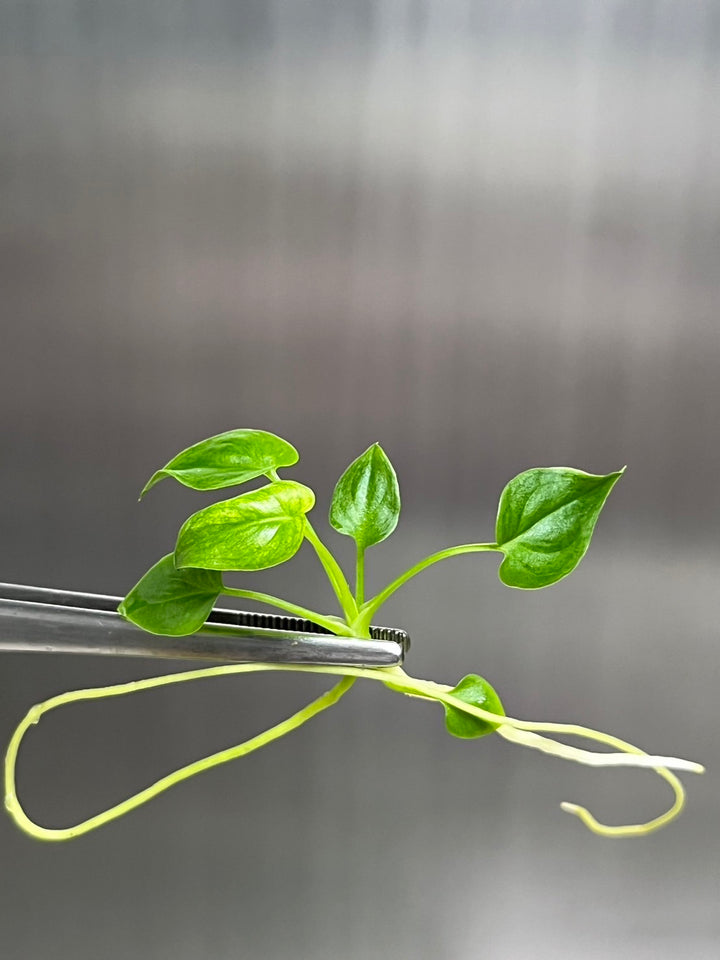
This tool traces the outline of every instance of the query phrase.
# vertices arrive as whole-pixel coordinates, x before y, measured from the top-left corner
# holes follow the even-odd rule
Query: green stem
[[[15,781],[15,768],[19,746],[28,728],[38,722],[43,714],[57,707],[74,702],[121,695],[185,680],[196,679],[199,672],[193,671],[188,674],[177,674],[133,683],[66,693],[55,697],[33,708],[16,730],[10,742],[5,761],[5,807],[18,826],[36,839],[47,841],[60,841],[70,839],[89,832],[120,817],[152,799],[171,787],[193,776],[211,768],[249,754],[297,728],[319,713],[335,704],[351,688],[355,681],[353,677],[345,677],[331,689],[289,718],[242,743],[182,767],[122,802],[74,826],[67,828],[46,828],[36,824],[26,815],[17,797]]]
[[[384,683],[392,689],[416,697],[432,699],[493,724],[504,738],[558,757],[594,766],[623,765],[652,768],[669,783],[675,794],[675,802],[667,813],[646,823],[615,827],[600,824],[587,809],[574,804],[562,803],[562,809],[578,816],[590,830],[604,836],[644,835],[663,826],[680,813],[684,803],[684,788],[669,768],[702,773],[702,765],[676,758],[647,755],[636,747],[610,735],[573,724],[537,723],[494,714],[456,697],[449,686],[410,677],[401,667],[379,668],[312,666],[285,664],[247,663],[212,667],[102,688],[74,691],[57,696],[32,708],[13,734],[5,760],[6,809],[19,827],[40,840],[64,840],[88,832],[126,813],[185,779],[212,767],[244,755],[289,732],[338,700],[352,684],[354,678],[361,677]],[[29,727],[37,723],[46,712],[64,704],[126,694],[192,680],[260,671],[288,671],[342,676],[343,680],[330,691],[288,719],[246,742],[181,768],[125,801],[73,827],[61,829],[48,829],[35,824],[27,817],[18,800],[15,781],[15,771],[19,747]],[[614,748],[620,752],[602,753],[580,749],[537,735],[538,730],[580,736]]]
[[[248,599],[279,608],[297,617],[309,620],[316,623],[335,634],[349,637],[354,635],[351,629],[340,618],[324,615],[282,599],[260,592],[229,587],[223,584],[222,593],[227,595],[244,599]]]
[[[357,607],[349,586],[342,570],[329,549],[323,544],[306,516],[305,537],[313,547],[326,573],[341,606],[348,622],[354,619],[358,612]]]
[[[412,578],[430,566],[445,559],[467,553],[495,551],[499,549],[498,544],[480,543],[478,544],[464,544],[442,550],[427,557],[412,567],[391,583],[375,597],[367,602],[363,608],[363,613],[367,612],[371,618],[377,611],[389,598],[392,594]]]
[[[357,616],[358,610],[348,583],[340,566],[330,551],[322,542],[306,516],[305,537],[313,546],[327,575],[348,623]],[[281,480],[276,469],[271,469],[265,474],[271,481],[276,482]]]
[[[359,609],[364,601],[364,567],[365,549],[359,544],[357,544],[356,577],[356,592],[355,599],[356,605]]]

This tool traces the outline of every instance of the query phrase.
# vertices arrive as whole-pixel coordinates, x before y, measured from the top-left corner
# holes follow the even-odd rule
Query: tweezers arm
[[[139,629],[115,612],[119,598],[45,591],[52,602],[35,602],[42,589],[3,585],[0,600],[0,652],[70,653],[226,662],[257,662],[362,666],[392,666],[402,662],[404,650],[401,643],[390,639],[363,640],[333,636],[329,634],[294,632],[227,621],[240,619],[243,615],[233,611],[214,611],[213,616],[221,622],[208,622],[194,635],[183,637],[155,636]],[[89,603],[94,599],[96,608],[70,605],[76,603]]]

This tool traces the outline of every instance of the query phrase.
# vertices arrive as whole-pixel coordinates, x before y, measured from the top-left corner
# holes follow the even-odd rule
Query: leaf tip
[[[608,487],[608,494],[613,489],[616,484],[624,475],[628,465],[623,465],[620,469],[605,475],[604,480]]]
[[[150,478],[142,489],[138,498],[138,502],[140,502],[152,487],[164,477],[164,471],[156,471]]]

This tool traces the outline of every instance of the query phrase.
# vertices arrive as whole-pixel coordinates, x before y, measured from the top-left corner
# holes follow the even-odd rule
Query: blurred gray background
[[[151,472],[187,444],[238,425],[272,430],[296,444],[303,458],[292,475],[316,488],[321,531],[334,482],[348,462],[378,439],[399,472],[405,509],[397,533],[368,555],[370,588],[443,545],[491,538],[497,496],[509,477],[532,465],[569,464],[597,473],[630,467],[608,503],[588,556],[572,579],[528,595],[499,585],[494,556],[464,557],[436,567],[398,593],[381,618],[412,632],[410,672],[449,683],[474,670],[489,678],[514,716],[582,722],[612,731],[650,750],[704,760],[708,775],[688,778],[689,809],[672,828],[644,840],[602,841],[558,809],[561,799],[582,801],[611,823],[648,819],[668,803],[666,786],[649,772],[585,770],[496,741],[459,742],[445,735],[440,709],[361,684],[337,709],[264,751],[190,782],[112,826],[70,844],[38,845],[0,820],[0,920],[4,956],[16,960],[452,958],[707,960],[720,952],[720,753],[718,738],[720,515],[718,500],[720,385],[720,3],[715,0],[375,0],[0,0],[1,580],[122,594],[172,545],[179,523],[208,499],[166,482],[138,505],[137,493]],[[18,772],[29,812],[48,826],[73,823],[135,791],[175,766],[244,739],[297,708],[327,684],[307,677],[260,677],[197,684],[53,713],[29,736]],[[4,743],[30,704],[67,689],[154,674],[158,664],[4,656],[0,665],[0,737]],[[332,598],[311,550],[290,564],[236,582],[332,610]],[[330,532],[327,538],[349,562],[348,543]]]

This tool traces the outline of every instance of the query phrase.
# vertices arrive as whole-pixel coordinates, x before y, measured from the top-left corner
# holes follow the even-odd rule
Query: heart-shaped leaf
[[[507,484],[501,496],[496,527],[496,543],[505,556],[499,571],[500,580],[508,586],[530,589],[545,587],[565,577],[577,566],[587,550],[600,512],[611,490],[624,471],[603,475],[593,475],[567,467],[533,468],[518,475]]]
[[[505,712],[499,697],[491,685],[483,678],[473,673],[463,678],[450,693],[455,697],[467,703],[497,715],[504,716]],[[466,739],[483,737],[495,731],[499,725],[472,716],[457,708],[444,704],[446,730],[455,737]]]
[[[212,490],[240,484],[265,474],[274,469],[293,465],[300,459],[297,451],[287,442],[271,433],[249,429],[237,429],[208,438],[184,450],[151,477],[140,494],[141,499],[148,490],[165,477],[172,477],[184,485],[196,490]]]
[[[150,569],[132,589],[119,606],[118,611],[125,618],[148,632],[168,636],[181,636],[193,633],[200,628],[207,619],[222,589],[222,579],[218,572],[210,570],[178,570],[175,566],[172,553],[164,557]]]
[[[175,553],[175,563],[179,568],[192,567],[217,570],[260,570],[277,565],[289,559],[297,552],[303,541],[306,521],[304,515],[314,506],[315,498],[311,489],[295,481],[278,481],[237,497],[214,504],[192,515],[183,525],[179,533]]]
[[[337,531],[353,538],[362,549],[378,543],[388,537],[396,527],[400,511],[400,497],[397,477],[390,461],[380,446],[376,442],[349,466],[340,478],[335,488],[330,509],[329,522]]]

